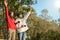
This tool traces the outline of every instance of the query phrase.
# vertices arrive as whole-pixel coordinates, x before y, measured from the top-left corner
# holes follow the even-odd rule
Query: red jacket
[[[6,25],[7,23],[7,28],[10,29],[16,29],[14,18],[11,18],[8,13],[8,8],[7,6],[5,12],[6,10],[6,23],[7,21]]]

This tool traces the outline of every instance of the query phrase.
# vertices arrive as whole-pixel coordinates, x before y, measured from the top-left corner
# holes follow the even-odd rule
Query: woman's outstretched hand
[[[32,14],[32,10],[33,10],[30,6],[30,11]]]
[[[6,0],[4,0],[4,4],[6,8],[8,4],[7,4]]]

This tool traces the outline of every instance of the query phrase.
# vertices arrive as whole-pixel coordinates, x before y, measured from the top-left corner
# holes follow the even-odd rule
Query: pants
[[[20,32],[22,33],[18,33],[18,40],[26,40],[26,33],[24,32]]]
[[[9,31],[8,40],[15,40],[16,30],[9,29],[8,33]]]

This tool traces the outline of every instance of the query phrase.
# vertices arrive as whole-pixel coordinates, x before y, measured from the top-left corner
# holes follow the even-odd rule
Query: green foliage
[[[39,33],[39,31],[36,36],[32,36],[31,39],[32,40],[60,40],[59,36],[60,38],[60,33],[52,30],[48,30],[47,32],[43,32]]]

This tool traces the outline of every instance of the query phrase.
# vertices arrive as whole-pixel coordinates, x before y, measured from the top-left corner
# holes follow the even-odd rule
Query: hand
[[[20,23],[20,21],[19,21],[14,24],[16,24]]]
[[[7,8],[7,4],[6,0],[4,0],[4,4]]]
[[[32,8],[30,8],[30,11],[32,11]]]
[[[33,10],[30,6],[30,12],[32,13]]]
[[[20,21],[17,22],[20,23]]]

